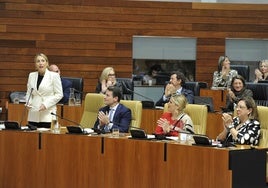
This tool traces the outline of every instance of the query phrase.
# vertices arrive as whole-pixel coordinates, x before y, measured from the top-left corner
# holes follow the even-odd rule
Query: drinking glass
[[[112,131],[112,137],[117,138],[119,138],[119,128],[113,128]]]
[[[78,106],[82,105],[81,104],[81,94],[80,93],[76,93],[75,96],[75,104]]]

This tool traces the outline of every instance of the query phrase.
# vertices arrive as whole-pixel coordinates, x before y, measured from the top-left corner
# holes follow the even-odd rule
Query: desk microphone
[[[229,147],[234,146],[235,147],[237,146],[228,139],[230,139],[232,135],[230,134],[229,134],[224,141],[220,142],[222,143],[222,147]]]
[[[85,92],[78,90],[74,88],[73,88],[75,92],[82,94],[86,93],[88,92]]]
[[[124,82],[122,82],[122,84],[126,90],[131,92],[132,93],[142,97],[148,100],[149,101],[141,101],[142,103],[143,108],[154,108],[154,101],[150,98],[143,95],[132,90],[128,88]]]
[[[191,129],[187,128],[186,127],[186,131],[187,131],[191,134],[195,134]],[[187,124],[186,123],[186,125],[187,125]]]
[[[23,120],[26,114],[27,107],[29,104],[30,99],[32,95],[32,93],[34,89],[32,87],[28,98],[25,104],[21,118],[21,120],[19,124],[20,129],[21,128]],[[33,126],[33,129],[32,129],[28,126],[31,130],[36,130],[34,128]]]
[[[69,119],[63,117],[52,112],[51,111],[51,115],[53,115],[60,118],[61,119],[62,119],[75,124],[79,126],[68,126],[70,127],[74,128],[72,127],[77,127],[82,130],[81,131],[80,133],[82,133],[82,134],[87,132],[84,131],[84,127],[80,124],[76,122]],[[80,132],[75,132],[78,133]],[[68,130],[69,132],[69,129]]]

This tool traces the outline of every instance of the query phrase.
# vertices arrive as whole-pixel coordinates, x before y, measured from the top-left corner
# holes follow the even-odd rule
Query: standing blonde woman
[[[262,60],[261,62],[260,60],[259,67],[259,68],[255,70],[255,78],[254,82],[257,83],[259,81],[268,80],[268,60]]]
[[[115,71],[113,67],[107,67],[105,68],[104,68],[99,79],[99,81],[96,87],[96,93],[101,93],[105,94],[106,91],[108,87],[113,86],[119,87],[122,94],[122,87],[121,83],[117,82],[116,79]]]
[[[192,133],[194,132],[193,123],[190,117],[190,116],[183,112],[187,104],[187,100],[185,96],[183,95],[173,94],[175,95],[172,95],[167,105],[168,105],[168,112],[163,113],[161,117],[157,122],[157,126],[155,132],[157,134],[162,134],[170,136],[177,136],[181,132],[185,132]]]
[[[37,71],[30,73],[28,79],[27,87],[26,100],[30,99],[27,104],[28,112],[28,123],[37,127],[42,127],[49,128],[51,123],[52,117],[51,112],[56,113],[57,107],[56,109],[56,104],[60,101],[63,96],[62,86],[60,77],[58,73],[50,71],[48,69],[49,64],[47,56],[44,54],[40,53],[35,56],[34,62],[35,60],[35,67]]]

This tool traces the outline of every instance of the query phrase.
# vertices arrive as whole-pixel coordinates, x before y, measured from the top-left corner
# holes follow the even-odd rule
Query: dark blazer
[[[128,132],[132,117],[131,114],[131,110],[123,105],[121,104],[119,104],[115,112],[114,113],[113,121],[113,125],[111,129],[115,128],[119,128],[119,131],[127,133]],[[103,111],[104,113],[108,113],[110,108],[109,106],[105,106],[105,107],[99,109],[99,111]],[[94,125],[94,129],[98,129],[99,121],[98,119],[97,119]],[[104,127],[100,128],[103,129]]]
[[[72,87],[72,83],[71,81],[67,79],[61,78],[63,93],[63,97],[59,102],[59,103],[63,103],[64,104],[68,103],[70,92],[70,88]]]
[[[194,95],[193,91],[183,88],[182,87],[181,94],[182,94],[186,97],[189,104],[193,104],[194,102]],[[165,104],[165,103],[169,102],[169,98],[166,98],[168,99],[164,101],[163,98],[164,93],[161,98],[157,101],[155,105],[158,106],[164,106]]]

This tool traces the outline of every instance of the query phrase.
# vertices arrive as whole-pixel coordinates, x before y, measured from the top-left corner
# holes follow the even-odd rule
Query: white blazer
[[[61,81],[59,74],[54,72],[50,71],[47,69],[43,78],[39,86],[39,87],[38,91],[37,88],[38,72],[32,72],[29,74],[27,86],[26,100],[29,100],[28,105],[33,107],[28,111],[28,121],[37,122],[51,122],[52,118],[51,112],[56,113],[57,110],[56,105],[61,99],[63,97],[63,93]],[[39,112],[40,107],[42,103],[46,108],[46,110]]]

